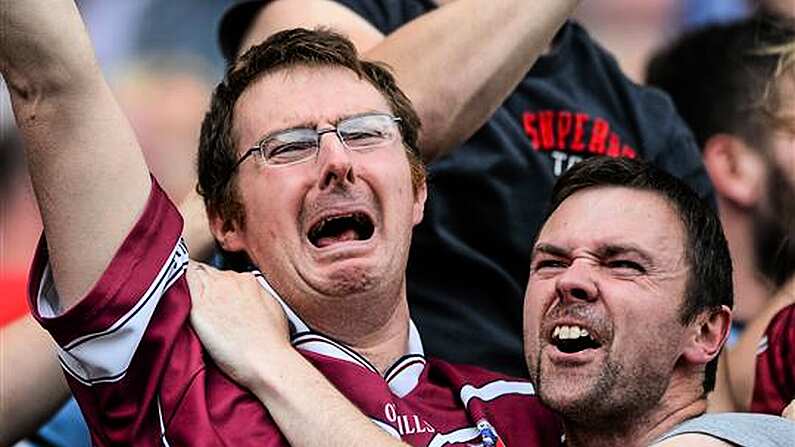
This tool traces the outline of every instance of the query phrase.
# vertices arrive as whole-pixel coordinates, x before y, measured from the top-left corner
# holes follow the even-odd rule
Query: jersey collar
[[[281,305],[288,319],[290,328],[292,345],[300,350],[323,355],[355,364],[376,374],[380,374],[376,367],[363,356],[345,344],[310,328],[287,304],[266,280],[262,273],[255,271],[254,273],[260,283]],[[409,324],[409,336],[405,354],[395,361],[385,372],[383,377],[394,394],[399,397],[403,397],[411,392],[417,385],[426,363],[424,352],[419,333],[414,323],[410,319]]]

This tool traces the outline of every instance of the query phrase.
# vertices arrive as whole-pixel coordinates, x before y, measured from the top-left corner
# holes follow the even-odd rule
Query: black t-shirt
[[[694,139],[668,99],[661,91],[636,85],[623,75],[613,57],[596,44],[580,26],[570,22],[557,34],[555,50],[542,57],[491,119],[458,149],[429,165],[429,194],[423,222],[415,229],[408,269],[408,293],[413,320],[418,324],[426,348],[431,354],[451,361],[476,364],[514,375],[527,376],[522,353],[522,302],[529,271],[530,245],[544,215],[549,195],[556,179],[571,163],[593,155],[641,157],[681,178],[712,202],[712,190]],[[352,9],[385,34],[437,7],[431,0],[336,0]]]

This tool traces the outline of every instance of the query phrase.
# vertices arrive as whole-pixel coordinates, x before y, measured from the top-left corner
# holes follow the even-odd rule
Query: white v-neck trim
[[[298,349],[323,355],[355,364],[376,374],[380,374],[377,369],[363,356],[348,346],[310,328],[287,304],[269,283],[262,273],[255,270],[253,273],[261,284],[281,305],[287,317],[290,328],[292,345]],[[419,333],[414,323],[410,319],[409,324],[409,336],[405,354],[395,361],[386,371],[382,378],[386,381],[393,393],[399,397],[403,397],[410,393],[417,385],[426,364],[423,347]]]

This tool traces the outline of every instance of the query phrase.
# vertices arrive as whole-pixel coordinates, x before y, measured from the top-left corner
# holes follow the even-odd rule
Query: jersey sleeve
[[[783,410],[795,397],[795,303],[779,311],[773,319],[760,343],[757,353],[756,374],[751,409],[751,411],[780,415]]]
[[[184,273],[188,260],[187,250],[181,238],[182,219],[177,210],[153,178],[152,187],[146,207],[96,284],[75,306],[60,314],[55,311],[59,299],[49,265],[46,240],[42,237],[32,266],[29,295],[33,315],[55,340],[59,359],[74,394],[89,425],[95,445],[116,445],[132,443],[136,445],[159,445],[160,429],[157,411],[159,384],[178,335],[187,330],[190,302]]]

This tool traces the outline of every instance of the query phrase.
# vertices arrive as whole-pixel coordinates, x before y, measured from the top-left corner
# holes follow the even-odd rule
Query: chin
[[[335,269],[327,275],[323,283],[325,283],[316,288],[328,296],[347,296],[367,293],[375,289],[379,282],[376,276],[372,274],[372,269],[361,265],[346,265]]]

